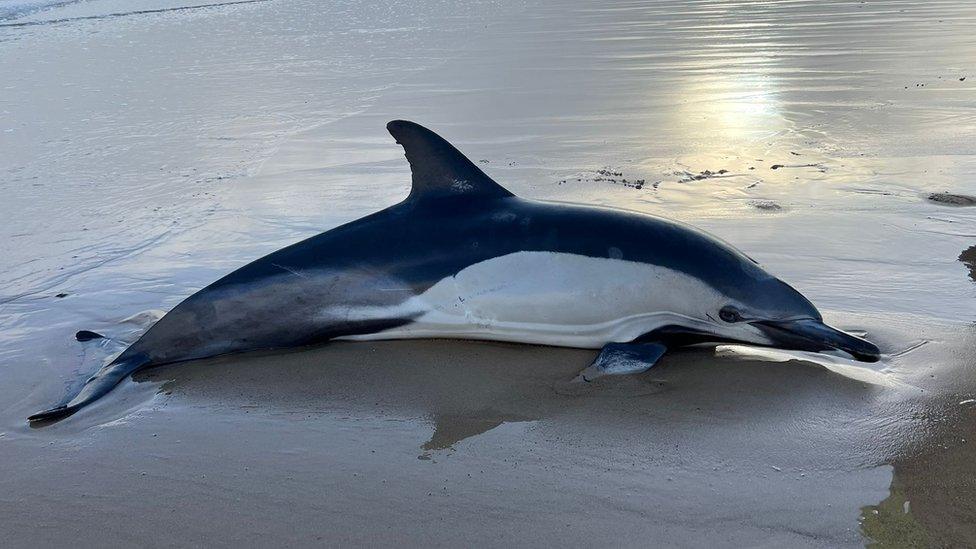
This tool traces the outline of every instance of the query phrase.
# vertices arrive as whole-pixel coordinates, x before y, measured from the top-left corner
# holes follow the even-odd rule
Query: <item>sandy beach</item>
[[[976,7],[964,1],[772,2],[435,2],[383,4],[271,0],[219,3],[178,0],[0,1],[0,340],[0,526],[5,546],[554,546],[958,547],[976,545],[976,37]],[[603,380],[583,387],[567,383],[596,355],[594,351],[498,343],[433,340],[340,343],[288,353],[259,353],[167,366],[140,373],[96,404],[59,424],[32,429],[24,418],[67,395],[167,310],[210,282],[259,256],[398,202],[409,192],[410,173],[401,149],[383,129],[390,119],[412,119],[438,130],[505,187],[526,198],[604,205],[660,215],[696,225],[735,245],[816,303],[829,323],[877,342],[884,357],[872,365],[834,357],[727,346],[679,349],[645,374]],[[84,328],[113,337],[80,344],[72,336]]]

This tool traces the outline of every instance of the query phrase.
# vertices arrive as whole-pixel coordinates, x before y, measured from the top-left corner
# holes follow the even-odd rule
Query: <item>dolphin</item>
[[[442,137],[414,122],[395,120],[386,128],[403,148],[412,173],[412,187],[405,201],[289,246],[239,268],[184,300],[84,384],[76,395],[60,405],[28,417],[30,421],[58,420],[99,399],[130,374],[149,367],[247,351],[308,346],[332,340],[369,340],[415,338],[461,338],[600,349],[598,356],[576,379],[585,383],[602,375],[639,373],[653,366],[668,348],[704,342],[733,342],[809,351],[841,350],[861,361],[877,361],[881,353],[873,343],[828,326],[812,302],[729,244],[689,225],[642,213],[582,205],[534,201],[515,196],[493,180]]]

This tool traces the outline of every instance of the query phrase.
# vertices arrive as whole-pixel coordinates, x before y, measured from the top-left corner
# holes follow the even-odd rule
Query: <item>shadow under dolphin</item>
[[[879,388],[834,373],[816,364],[799,362],[788,365],[716,358],[711,348],[694,347],[669,355],[655,371],[633,376],[607,376],[589,384],[569,383],[570,376],[593,359],[593,351],[477,341],[406,340],[342,343],[296,352],[275,354],[257,353],[165,366],[136,374],[134,380],[159,383],[181,404],[204,407],[219,415],[221,410],[291,416],[297,420],[324,415],[406,419],[427,424],[431,428],[429,439],[416,441],[423,455],[454,449],[460,443],[506,424],[531,422],[534,429],[558,430],[599,438],[609,434],[656,437],[690,428],[735,432],[747,428],[792,429],[825,413],[856,418],[866,396],[877,392]]]

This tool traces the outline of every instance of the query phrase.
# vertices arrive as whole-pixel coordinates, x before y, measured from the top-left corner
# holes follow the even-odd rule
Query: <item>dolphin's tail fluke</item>
[[[97,400],[109,392],[124,378],[149,364],[148,360],[141,356],[131,356],[133,357],[120,358],[102,368],[87,381],[78,394],[65,403],[29,416],[28,421],[33,422],[50,422],[60,420],[72,415],[82,408]]]
[[[36,413],[28,417],[28,420],[33,423],[36,422],[53,422],[67,417],[75,413],[80,408],[76,406],[60,405],[50,409]]]

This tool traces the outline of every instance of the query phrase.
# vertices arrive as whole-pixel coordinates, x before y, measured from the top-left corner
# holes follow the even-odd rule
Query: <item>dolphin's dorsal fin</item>
[[[431,130],[410,121],[396,120],[387,123],[387,128],[396,141],[403,146],[412,174],[412,187],[408,200],[414,200],[450,196],[464,196],[472,198],[496,198],[512,196],[512,194],[490,178],[452,145]]]

